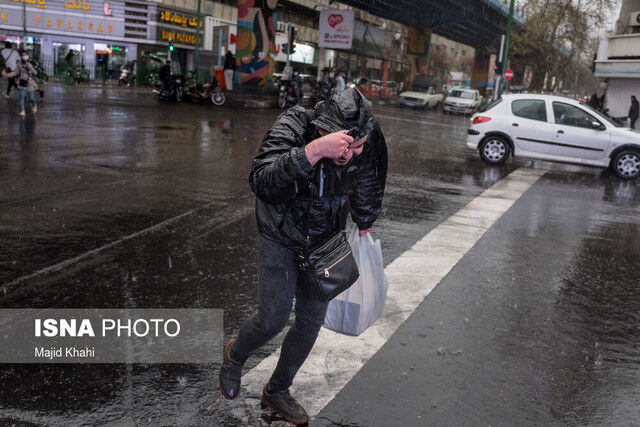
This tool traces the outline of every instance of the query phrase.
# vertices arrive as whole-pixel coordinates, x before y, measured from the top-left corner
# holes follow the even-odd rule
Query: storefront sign
[[[64,5],[65,9],[74,9],[81,10],[85,13],[87,13],[88,12],[90,8],[90,4],[88,3],[84,0],[65,0]]]
[[[352,45],[354,22],[354,10],[325,10],[320,13],[319,34],[318,46],[322,47],[338,49],[350,49]]]
[[[45,0],[35,0],[43,3],[37,3],[36,7],[26,6],[26,17],[27,31],[35,33],[42,32],[61,33],[101,38],[124,37],[124,18],[105,16],[101,13],[94,15],[86,12],[90,9],[90,4],[82,0]],[[0,4],[0,29],[4,26],[22,28],[23,22],[23,12],[22,7],[13,5],[16,0],[7,0]],[[110,6],[122,14],[124,7],[123,3],[110,2]],[[73,12],[69,11],[69,6],[73,6]],[[81,10],[85,13],[79,14],[76,10]],[[33,0],[26,0],[30,5]]]
[[[46,9],[46,0],[8,0],[6,1],[11,1],[17,3],[22,3],[23,1],[27,4],[37,5],[36,6],[36,7],[42,9]]]
[[[196,28],[198,25],[197,16],[195,15],[182,12],[159,8],[158,11],[158,22],[164,24],[170,24],[183,27],[184,28],[190,27],[191,28]],[[200,27],[202,28],[204,19],[201,18]]]
[[[196,42],[196,34],[194,33],[176,30],[170,29],[165,29],[158,27],[157,39],[166,42],[173,41],[171,42],[182,44],[195,46]]]

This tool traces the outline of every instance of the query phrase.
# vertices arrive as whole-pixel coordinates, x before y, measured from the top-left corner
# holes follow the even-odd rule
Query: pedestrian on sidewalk
[[[631,95],[631,106],[629,111],[628,116],[630,120],[630,125],[631,129],[635,129],[636,123],[640,115],[640,106],[638,101],[635,95]]]
[[[6,72],[10,72],[16,68],[16,65],[20,58],[18,51],[14,49],[12,43],[6,40],[5,46],[0,53],[4,61],[4,69]],[[14,77],[9,77],[8,82],[7,89],[5,94],[5,98],[10,99],[10,92],[13,86],[16,90],[18,87],[16,81]]]
[[[236,67],[236,60],[234,56],[229,49],[225,55],[224,67],[225,85],[230,92],[233,88],[233,80],[234,74]]]
[[[3,77],[12,77],[17,76],[18,81],[20,116],[25,118],[25,98],[28,98],[33,113],[37,113],[37,107],[34,92],[38,90],[38,84],[36,80],[37,71],[31,63],[27,52],[23,51],[21,58],[21,61],[17,62],[15,69],[12,72],[8,73],[4,70],[2,72]]]
[[[343,78],[341,73],[339,71],[336,76],[335,83],[336,81],[336,93],[340,93],[345,90],[346,85],[345,84],[344,78]]]
[[[240,391],[242,366],[250,356],[274,337],[286,326],[295,296],[295,321],[285,336],[277,366],[263,390],[261,404],[276,409],[288,422],[304,425],[310,419],[304,408],[291,396],[289,389],[296,374],[314,345],[326,314],[328,303],[313,297],[301,276],[297,260],[307,247],[316,248],[345,227],[349,213],[363,236],[369,231],[380,213],[387,174],[387,147],[380,127],[373,117],[369,103],[357,90],[349,89],[320,103],[310,110],[296,105],[280,115],[267,133],[254,159],[248,182],[256,196],[256,214],[258,225],[258,313],[242,324],[236,338],[226,342],[219,380],[221,392],[228,399],[235,399]]]

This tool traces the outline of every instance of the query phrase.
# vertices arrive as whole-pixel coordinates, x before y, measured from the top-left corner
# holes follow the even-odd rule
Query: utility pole
[[[27,33],[26,18],[26,0],[22,0],[23,19],[23,33],[25,40],[26,38]]]
[[[504,59],[505,36],[504,33],[501,37],[499,53],[497,59],[495,74],[495,81],[494,86],[493,99],[496,100],[500,97],[500,92],[499,88],[501,87],[502,79],[504,72],[502,66]]]
[[[510,38],[512,29],[513,18],[514,12],[515,0],[511,0],[510,3],[509,13],[506,34],[502,64],[501,81],[500,85],[498,89],[498,97],[501,97],[503,84],[501,83],[505,80],[503,78],[507,68],[509,49]]]
[[[198,0],[197,7],[197,13],[196,20],[197,18],[196,33],[196,39],[194,57],[194,78],[198,79],[199,52],[200,44],[200,36],[201,14],[201,6],[202,0]]]

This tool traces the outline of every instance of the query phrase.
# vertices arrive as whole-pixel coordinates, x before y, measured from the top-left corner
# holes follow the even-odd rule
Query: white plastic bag
[[[361,237],[355,224],[348,240],[360,273],[358,280],[348,289],[329,302],[327,313],[324,322],[324,327],[343,334],[357,336],[363,332],[379,318],[383,311],[387,293],[388,283],[384,270],[380,240],[374,241],[370,232]]]

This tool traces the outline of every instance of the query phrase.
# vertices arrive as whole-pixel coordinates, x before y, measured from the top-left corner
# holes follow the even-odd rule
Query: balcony
[[[640,59],[640,33],[631,34],[616,35],[609,38],[608,45],[608,59]]]

